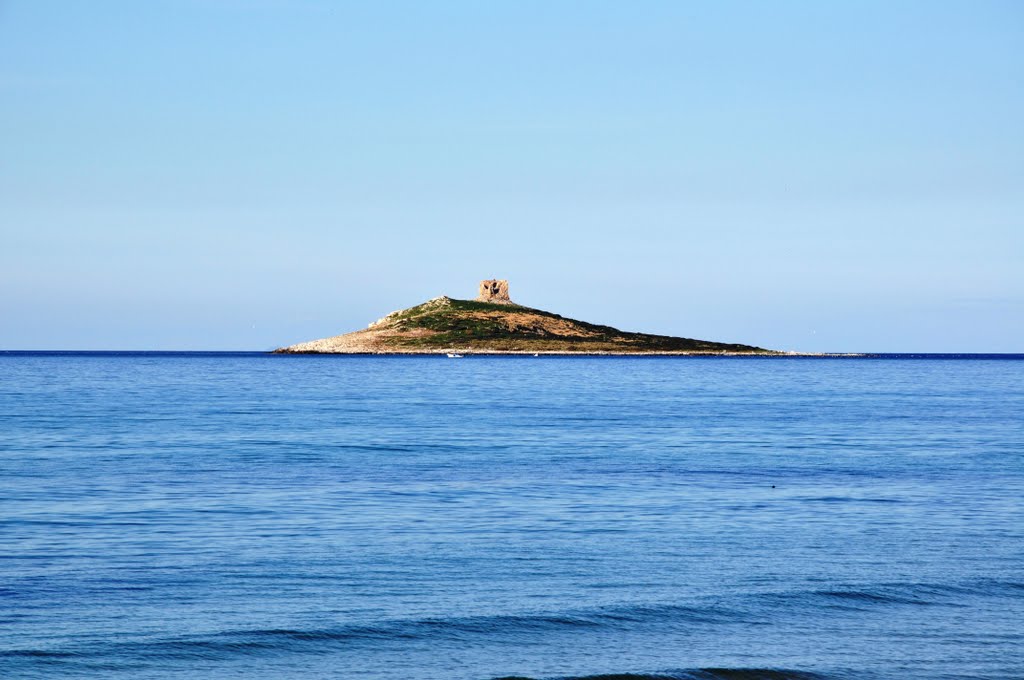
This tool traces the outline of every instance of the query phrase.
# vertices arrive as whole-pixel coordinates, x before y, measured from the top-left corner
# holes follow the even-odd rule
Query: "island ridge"
[[[635,354],[693,355],[731,355],[748,354],[779,355],[784,353],[743,344],[721,343],[687,338],[620,331],[614,328],[566,318],[553,313],[516,304],[510,299],[508,280],[485,280],[480,283],[478,298],[471,300],[462,300],[441,296],[410,308],[393,312],[359,331],[279,348],[276,353],[303,354],[427,354],[444,353],[513,354]]]

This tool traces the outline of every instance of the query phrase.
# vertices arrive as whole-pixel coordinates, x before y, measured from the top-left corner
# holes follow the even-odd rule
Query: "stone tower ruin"
[[[480,283],[478,296],[475,301],[505,304],[511,304],[509,293],[509,285],[507,280],[485,280]]]

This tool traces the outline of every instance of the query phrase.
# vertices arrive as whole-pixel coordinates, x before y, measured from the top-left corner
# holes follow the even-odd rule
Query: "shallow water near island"
[[[607,357],[334,357],[233,354],[0,353],[0,677],[465,679],[585,677],[606,674],[669,678],[1020,678],[1024,663],[1024,357],[727,358]]]

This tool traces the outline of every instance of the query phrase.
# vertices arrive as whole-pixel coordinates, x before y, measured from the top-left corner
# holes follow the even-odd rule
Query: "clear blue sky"
[[[524,304],[627,329],[809,351],[1024,351],[1024,2],[903,2],[341,2],[232,0],[96,1],[0,0],[0,349],[262,349],[357,329],[387,312],[440,294],[472,298],[479,278],[510,278],[512,298]]]

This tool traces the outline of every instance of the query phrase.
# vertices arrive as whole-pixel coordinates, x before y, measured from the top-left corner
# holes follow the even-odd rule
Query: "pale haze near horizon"
[[[472,298],[480,278],[507,278],[516,302],[623,329],[804,351],[933,352],[1022,352],[1024,345],[1024,5],[1018,2],[716,3],[637,2],[355,3],[252,1],[58,2],[0,1],[0,349],[166,349],[261,350],[358,329],[386,313],[439,295]]]

